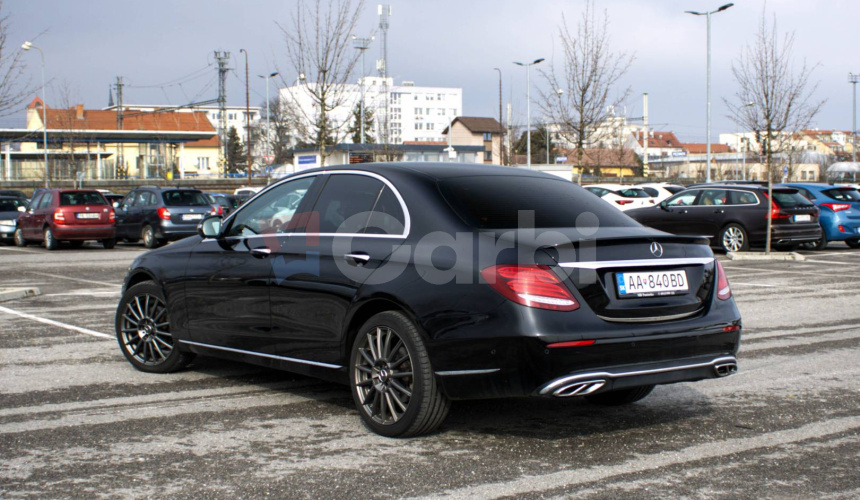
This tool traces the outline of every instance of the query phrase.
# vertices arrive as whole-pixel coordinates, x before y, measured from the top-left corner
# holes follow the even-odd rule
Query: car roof
[[[439,180],[458,177],[481,176],[514,176],[548,178],[555,180],[563,180],[561,177],[519,167],[513,167],[459,163],[437,163],[393,162],[391,163],[366,163],[359,166],[343,165],[334,165],[315,169],[303,170],[295,174],[300,175],[314,173],[324,173],[328,171],[351,171],[376,173],[383,176],[395,174],[417,175]]]

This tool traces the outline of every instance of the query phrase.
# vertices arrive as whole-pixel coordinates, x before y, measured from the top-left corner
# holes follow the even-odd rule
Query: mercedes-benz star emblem
[[[650,250],[653,255],[658,258],[662,257],[663,253],[663,247],[657,242],[652,242],[650,246]]]

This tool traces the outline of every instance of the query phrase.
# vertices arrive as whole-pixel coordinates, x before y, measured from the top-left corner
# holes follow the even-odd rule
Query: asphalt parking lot
[[[0,247],[0,287],[39,286],[42,296],[0,303],[0,497],[169,498],[471,498],[484,497],[679,498],[858,498],[860,491],[860,254],[839,243],[800,262],[724,262],[745,325],[739,373],[730,378],[658,387],[647,399],[624,408],[601,408],[580,400],[527,399],[457,402],[438,433],[417,439],[395,440],[375,436],[362,426],[347,388],[300,376],[199,357],[189,369],[169,376],[138,373],[124,360],[113,337],[113,318],[124,270],[143,247],[121,244],[112,252],[90,245],[48,253],[40,248]]]

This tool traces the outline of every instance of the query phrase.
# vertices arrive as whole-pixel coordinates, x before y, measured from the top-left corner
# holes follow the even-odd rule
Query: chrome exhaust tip
[[[555,390],[552,394],[556,397],[565,397],[582,396],[590,394],[601,388],[606,384],[606,380],[594,380],[577,382],[565,385]]]
[[[737,364],[734,362],[728,362],[714,365],[715,374],[719,377],[725,377],[733,374],[737,372]]]

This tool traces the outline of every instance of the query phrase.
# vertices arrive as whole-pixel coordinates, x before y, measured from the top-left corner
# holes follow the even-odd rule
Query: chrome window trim
[[[645,267],[668,266],[695,265],[703,265],[712,263],[715,259],[712,257],[703,257],[699,258],[681,258],[659,259],[618,260],[610,261],[574,262],[565,262],[558,264],[562,267],[566,268],[589,269],[593,270],[610,267]]]
[[[553,381],[544,386],[539,392],[541,395],[549,393],[556,388],[581,379],[588,380],[598,378],[606,378],[613,379],[662,373],[706,367],[724,363],[737,363],[737,359],[733,356],[722,356],[706,362],[643,370],[624,372],[590,372],[573,375],[560,378]]]
[[[304,174],[300,174],[283,179],[271,185],[260,191],[253,197],[246,202],[243,206],[231,213],[228,219],[232,219],[254,200],[258,196],[285,183],[307,177],[314,177],[322,175],[362,175],[377,179],[390,189],[394,194],[401,206],[404,216],[404,229],[401,234],[393,235],[385,235],[358,233],[275,233],[276,235],[293,236],[315,236],[326,237],[331,236],[380,238],[395,239],[404,239],[409,236],[411,228],[411,216],[401,194],[388,179],[378,174],[372,172],[357,170],[331,170],[329,171],[320,171]],[[273,235],[250,235],[243,238],[251,238],[265,236],[270,237]]]
[[[316,366],[332,369],[339,369],[343,366],[331,364],[288,357],[250,351],[202,343],[185,340],[178,340],[181,343],[212,349],[256,356],[260,357]]]
[[[728,193],[731,192],[752,194],[756,198],[757,202],[755,203],[737,204],[715,205],[674,205],[672,207],[682,206],[686,208],[699,208],[728,207],[759,206],[761,202],[761,198],[759,198],[758,194],[753,191],[729,188],[696,188],[697,191],[716,190],[722,190]]]

